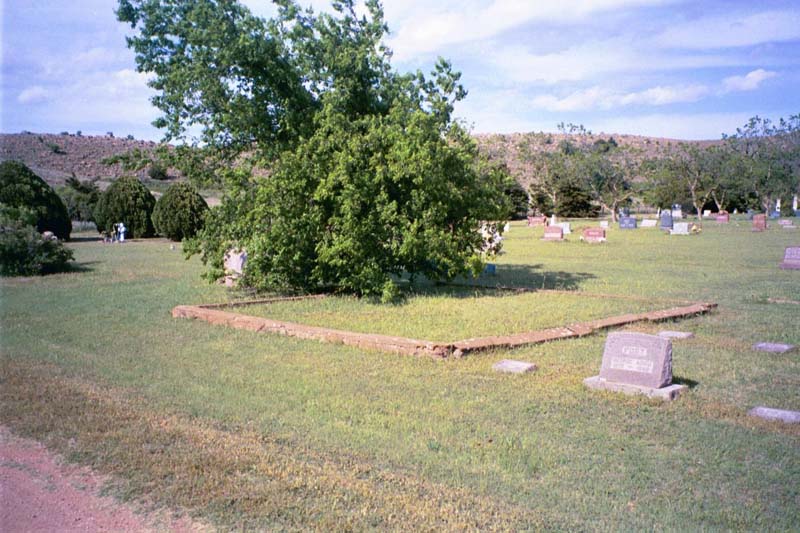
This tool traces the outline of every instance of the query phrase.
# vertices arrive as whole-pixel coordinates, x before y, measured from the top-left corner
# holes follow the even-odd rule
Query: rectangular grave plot
[[[604,351],[600,373],[600,377],[609,381],[653,388],[657,389],[671,384],[672,378],[672,346],[670,340],[656,336],[638,333],[626,332],[613,332],[608,335]]]

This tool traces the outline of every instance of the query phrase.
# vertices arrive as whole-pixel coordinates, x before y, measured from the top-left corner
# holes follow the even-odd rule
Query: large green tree
[[[211,265],[210,276],[220,276],[225,250],[244,247],[249,253],[244,282],[262,289],[316,290],[323,285],[363,294],[392,293],[392,276],[407,272],[445,280],[477,269],[482,242],[478,229],[480,220],[493,220],[509,212],[502,189],[507,180],[501,169],[482,161],[470,136],[452,117],[453,104],[467,95],[449,62],[440,59],[431,75],[397,73],[390,67],[391,52],[381,43],[387,29],[379,1],[367,0],[365,15],[357,15],[354,0],[334,1],[334,15],[301,11],[292,0],[278,0],[278,16],[266,22],[233,0],[120,0],[118,16],[137,31],[128,41],[136,53],[138,70],[154,73],[151,86],[159,92],[152,102],[165,114],[157,122],[172,140],[185,137],[188,130],[199,129],[201,142],[231,159],[237,157],[238,169],[223,172],[226,190],[222,206],[213,209],[194,249]]]

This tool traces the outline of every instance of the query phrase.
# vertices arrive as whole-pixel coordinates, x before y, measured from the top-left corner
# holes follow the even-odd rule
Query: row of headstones
[[[686,385],[673,383],[672,368],[672,339],[687,339],[694,336],[691,332],[663,331],[656,335],[631,332],[612,332],[607,336],[599,375],[584,379],[584,386],[594,390],[606,390],[631,394],[640,394],[665,400],[674,400],[686,389]],[[760,406],[748,412],[753,416],[784,421],[790,423],[800,423],[800,412],[783,410]],[[536,365],[525,361],[503,360],[492,366],[497,372],[524,373],[535,371]],[[785,353],[796,349],[793,345],[763,342],[753,345],[753,349],[774,353]]]

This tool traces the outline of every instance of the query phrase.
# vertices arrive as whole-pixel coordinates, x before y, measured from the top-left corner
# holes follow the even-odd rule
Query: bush
[[[34,226],[26,223],[25,209],[7,208],[3,207],[0,211],[0,275],[6,276],[27,275],[38,275],[63,271],[68,269],[68,261],[73,260],[73,252],[65,247],[59,241],[43,237]]]
[[[199,195],[190,183],[177,183],[170,186],[156,204],[153,214],[153,221],[156,231],[160,234],[174,241],[180,241],[185,238],[194,237],[203,227],[208,206],[204,199]]]
[[[94,212],[94,217],[99,231],[110,229],[115,223],[123,222],[127,229],[127,236],[131,238],[138,237],[150,237],[154,235],[154,229],[151,217],[155,203],[155,199],[152,195],[137,178],[128,176],[120,178],[111,184],[107,190],[101,195]]]
[[[68,214],[71,220],[76,221],[94,221],[94,211],[101,194],[100,189],[93,182],[81,182],[77,179],[73,177],[67,179],[66,186],[59,189],[58,193],[67,208]]]
[[[154,162],[149,165],[148,171],[148,178],[155,180],[165,180],[169,178],[166,167],[162,163]]]
[[[56,235],[59,239],[68,240],[72,229],[69,215],[63,202],[50,186],[23,164],[15,161],[6,161],[0,164],[0,202],[9,207],[20,208],[24,207],[33,210],[36,214],[36,228],[39,232],[50,231]]]

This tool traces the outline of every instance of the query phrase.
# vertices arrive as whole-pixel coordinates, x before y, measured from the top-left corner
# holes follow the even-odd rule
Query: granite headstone
[[[673,219],[672,215],[670,211],[662,211],[660,219],[660,229],[665,230],[671,230],[673,227]]]
[[[780,265],[780,269],[791,270],[800,270],[800,246],[796,246],[792,247],[786,247],[783,261]]]
[[[621,217],[619,220],[619,229],[637,229],[637,223],[636,218],[627,216],[628,217]]]
[[[585,242],[592,243],[601,243],[606,242],[606,232],[604,228],[601,227],[597,228],[583,228],[582,233],[581,239]]]
[[[544,230],[543,240],[550,241],[563,241],[563,229],[559,226],[547,226]]]

